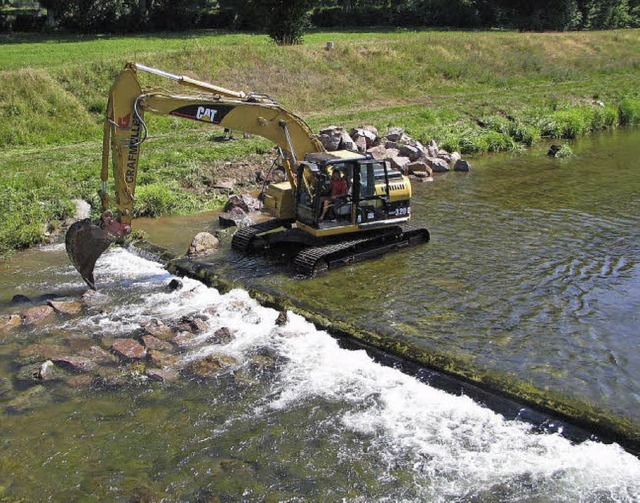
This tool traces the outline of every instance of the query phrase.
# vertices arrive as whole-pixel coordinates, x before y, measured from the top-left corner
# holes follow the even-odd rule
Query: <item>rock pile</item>
[[[348,132],[342,126],[330,126],[321,130],[317,137],[328,151],[333,151],[342,149],[369,153],[376,159],[388,162],[391,167],[400,170],[403,174],[411,175],[418,180],[428,180],[433,173],[447,172],[451,170],[458,171],[470,171],[471,167],[467,161],[461,159],[461,155],[457,152],[450,153],[442,148],[432,139],[426,146],[407,135],[404,129],[397,127],[391,128],[382,136],[374,126],[363,126],[355,128]]]
[[[182,378],[204,380],[229,372],[245,372],[244,367],[260,369],[274,365],[261,356],[254,362],[251,356],[247,362],[238,362],[234,356],[226,354],[224,347],[234,341],[236,337],[233,329],[219,325],[215,308],[173,319],[154,319],[141,323],[139,327],[122,336],[94,335],[58,327],[60,321],[109,311],[108,297],[92,290],[78,301],[50,300],[44,305],[21,304],[22,310],[14,314],[0,315],[0,339],[3,354],[10,354],[16,371],[13,379],[0,378],[0,395],[7,410],[14,413],[23,411],[37,405],[34,400],[50,395],[32,391],[36,387],[63,384],[72,389],[118,387],[155,381],[170,382]],[[45,335],[33,340],[34,327],[38,327],[36,333]]]

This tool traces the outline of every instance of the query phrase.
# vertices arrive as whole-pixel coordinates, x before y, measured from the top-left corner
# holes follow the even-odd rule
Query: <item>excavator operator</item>
[[[333,170],[330,186],[330,196],[324,198],[323,203],[323,210],[319,220],[323,221],[329,209],[336,201],[336,200],[342,196],[346,196],[348,192],[347,180],[343,177],[338,169]]]

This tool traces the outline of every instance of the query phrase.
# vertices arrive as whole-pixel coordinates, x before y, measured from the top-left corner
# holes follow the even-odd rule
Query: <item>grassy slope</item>
[[[101,120],[111,80],[126,60],[133,60],[235,89],[253,90],[270,94],[286,106],[302,115],[314,129],[333,123],[351,126],[370,122],[381,129],[398,124],[419,140],[437,139],[446,147],[470,153],[515,148],[517,141],[526,144],[543,135],[567,137],[639,119],[640,30],[621,31],[533,34],[494,32],[406,32],[318,33],[307,35],[304,46],[276,47],[263,36],[201,32],[178,35],[41,39],[25,36],[0,37],[0,211],[4,217],[0,227],[0,253],[40,241],[45,227],[70,214],[70,198],[79,196],[96,203],[101,142]],[[219,199],[204,192],[202,182],[225,161],[233,161],[269,151],[271,145],[258,138],[229,143],[211,141],[219,133],[187,121],[152,116],[148,121],[153,138],[145,144],[138,192],[139,212],[150,214],[192,211],[217,204]],[[142,82],[147,85],[168,85],[146,74]],[[335,41],[334,51],[323,50],[327,40]],[[606,103],[604,109],[593,105],[594,96]]]

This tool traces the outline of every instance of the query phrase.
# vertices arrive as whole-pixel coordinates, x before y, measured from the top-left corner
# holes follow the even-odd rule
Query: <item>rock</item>
[[[450,171],[449,164],[442,159],[431,157],[426,157],[425,160],[428,166],[431,168],[432,172],[439,173],[446,172]]]
[[[0,398],[5,398],[9,396],[13,391],[13,387],[10,380],[6,377],[0,376]]]
[[[145,368],[145,374],[150,380],[160,382],[172,382],[178,380],[179,376],[178,372],[172,369]]]
[[[100,307],[105,305],[109,300],[108,296],[98,291],[89,289],[82,294],[81,302],[89,307]]]
[[[471,167],[467,161],[465,160],[459,159],[461,160],[457,160],[454,166],[454,171],[459,172],[467,172],[471,171]]]
[[[22,320],[21,316],[13,314],[13,315],[0,316],[0,332],[8,331],[22,324]]]
[[[27,326],[40,324],[46,321],[50,316],[54,314],[54,310],[51,306],[45,305],[35,306],[26,310],[22,314],[22,323]]]
[[[21,348],[18,352],[17,362],[23,364],[37,362],[41,362],[44,360],[52,360],[65,354],[67,348],[57,345],[37,343]]]
[[[79,356],[67,356],[65,357],[57,358],[53,360],[56,365],[64,369],[77,373],[84,373],[91,372],[97,369],[97,364],[90,359],[85,357]]]
[[[430,176],[432,173],[431,167],[424,161],[418,161],[410,163],[406,166],[409,174],[413,174],[419,176]]]
[[[187,373],[197,378],[205,379],[215,377],[223,371],[237,365],[238,361],[231,356],[221,353],[214,353],[202,358],[190,362],[184,369]]]
[[[189,331],[181,331],[171,339],[171,342],[180,348],[186,348],[192,345],[197,336]]]
[[[395,127],[391,127],[384,136],[387,140],[394,142],[397,142],[403,138],[405,132],[403,128]]]
[[[173,330],[161,321],[154,319],[142,325],[143,330],[148,334],[162,340],[167,340],[172,338],[175,334]]]
[[[395,156],[388,160],[392,168],[397,169],[404,173],[408,172],[406,167],[407,167],[410,162],[408,157],[399,156]]]
[[[65,384],[69,387],[77,390],[86,389],[90,388],[95,378],[95,376],[91,374],[77,374],[75,375],[67,376],[64,380]]]
[[[412,176],[414,180],[418,181],[419,182],[430,182],[434,181],[433,177],[432,176],[425,173],[419,172],[415,172]]]
[[[364,137],[365,142],[365,146],[364,150],[373,146],[377,142],[378,138],[377,130],[372,126],[363,126],[365,127],[354,128],[350,133],[351,138],[355,141],[356,145],[360,145],[359,140]]]
[[[352,151],[356,150],[356,145],[354,141],[349,134],[345,131],[344,130],[341,134],[340,141],[340,149]]]
[[[73,199],[72,201],[75,206],[75,211],[71,223],[82,220],[90,218],[91,214],[91,205],[87,201],[80,199]]]
[[[24,365],[19,368],[15,374],[15,380],[19,383],[26,385],[31,385],[36,384],[42,381],[41,373],[42,367],[46,362],[37,362],[39,363]]]
[[[205,320],[205,319],[199,316],[183,316],[179,321],[178,325],[176,326],[176,330],[181,331],[188,331],[194,333],[200,333],[204,332],[208,329],[208,325]]]
[[[238,208],[242,209],[246,213],[248,213],[261,210],[263,205],[260,200],[252,196],[247,194],[241,195],[234,195],[229,198],[223,209],[225,212],[229,212],[234,208]]]
[[[135,340],[130,338],[125,338],[123,339],[118,339],[112,344],[111,348],[115,353],[124,358],[133,359],[143,359],[146,355],[146,351],[145,347]]]
[[[458,152],[452,152],[450,158],[449,163],[453,163],[454,164],[459,160],[461,159],[461,154]]]
[[[444,160],[448,162],[451,162],[452,157],[450,153],[448,151],[441,149],[437,151],[437,157]]]
[[[557,152],[561,150],[561,146],[556,144],[552,144],[549,149],[547,153],[548,156],[555,157],[557,153]]]
[[[141,338],[146,349],[149,350],[170,351],[174,348],[169,342],[159,339],[151,335],[146,335]]]
[[[15,398],[7,403],[5,404],[7,410],[13,413],[22,413],[44,405],[51,400],[51,396],[47,393],[45,388],[41,385],[34,386],[21,393]]]
[[[100,365],[107,364],[111,364],[115,363],[119,360],[111,353],[99,346],[94,345],[87,349],[83,350],[77,354],[79,356],[88,359],[95,363]]]
[[[219,215],[219,221],[220,225],[224,228],[235,226],[242,228],[250,226],[255,224],[255,222],[245,211],[240,208],[236,207],[231,210],[231,211],[223,213]]]
[[[49,300],[48,305],[52,307],[57,313],[64,315],[75,315],[79,314],[82,310],[83,306],[81,302],[76,301],[72,302],[65,302]]]
[[[182,281],[175,278],[171,280],[167,286],[167,291],[171,292],[182,289],[184,285]]]
[[[20,294],[17,294],[13,296],[11,300],[11,304],[23,304],[30,303],[32,302],[30,298],[24,295]]]
[[[148,354],[149,358],[149,362],[157,367],[164,368],[174,368],[179,366],[181,360],[179,356],[167,353],[163,351],[157,350],[149,350]]]
[[[279,314],[275,322],[276,326],[281,326],[285,325],[288,321],[288,315],[286,310],[282,310]]]
[[[319,134],[317,137],[327,151],[334,151],[339,149],[341,140],[341,135]]]
[[[233,341],[235,337],[230,330],[226,327],[222,327],[214,332],[213,336],[208,338],[206,343],[217,344],[227,344]]]
[[[213,234],[206,232],[199,232],[193,239],[187,252],[187,256],[199,256],[209,254],[218,249],[220,242]]]
[[[128,381],[128,375],[119,367],[100,367],[97,371],[94,379],[94,383],[100,386],[112,388],[126,385]]]
[[[387,148],[381,145],[377,145],[379,146],[372,147],[367,150],[367,152],[371,154],[373,158],[378,160],[382,160],[386,159],[387,155]]]
[[[367,142],[365,138],[363,137],[359,137],[355,140],[355,144],[359,152],[366,152],[367,148]]]
[[[400,145],[398,150],[401,155],[409,158],[410,161],[415,161],[423,156],[423,152],[418,148],[414,146],[408,145]]]
[[[233,190],[237,182],[235,179],[224,179],[222,180],[218,180],[212,183],[211,186],[212,188],[221,190],[225,190],[229,191]]]

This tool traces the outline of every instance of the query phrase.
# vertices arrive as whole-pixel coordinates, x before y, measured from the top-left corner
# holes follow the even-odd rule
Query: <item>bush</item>
[[[618,109],[619,120],[620,124],[625,125],[636,125],[640,124],[640,99],[633,99],[627,97],[620,101]]]

